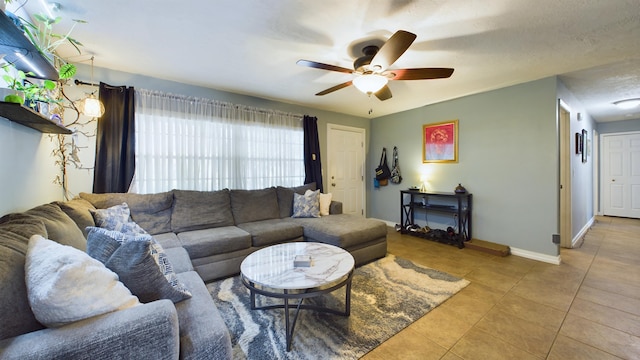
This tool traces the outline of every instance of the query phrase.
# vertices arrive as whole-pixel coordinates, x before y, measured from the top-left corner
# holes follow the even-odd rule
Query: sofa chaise
[[[330,203],[330,215],[317,218],[292,218],[294,194],[303,194],[308,190],[315,190],[315,183],[295,188],[275,187],[258,190],[191,191],[177,190],[156,194],[82,194],[73,200],[40,205],[25,212],[6,215],[0,219],[0,315],[3,320],[0,329],[0,359],[62,359],[73,358],[100,359],[133,358],[175,359],[232,358],[229,332],[206,287],[205,282],[238,274],[241,262],[250,253],[266,246],[290,241],[318,241],[342,247],[353,255],[357,266],[387,255],[386,225],[382,222],[342,213],[341,203],[334,201]],[[85,251],[87,228],[97,226],[91,211],[124,204],[130,209],[131,219],[150,234],[162,245],[178,278],[192,294],[191,298],[174,303],[170,300],[161,299],[123,310],[115,311],[55,328],[47,328],[37,321],[30,307],[25,282],[25,256],[29,237],[36,235]]]

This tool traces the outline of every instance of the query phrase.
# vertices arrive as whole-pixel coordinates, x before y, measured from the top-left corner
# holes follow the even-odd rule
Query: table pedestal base
[[[285,288],[282,293],[271,291],[256,287],[254,283],[249,281],[242,277],[242,282],[250,291],[251,310],[284,309],[285,313],[286,337],[286,343],[287,351],[291,351],[292,338],[300,309],[310,310],[344,316],[350,316],[350,297],[353,269],[345,279],[335,285],[325,288],[319,288],[309,289],[299,292],[291,292]],[[345,307],[344,311],[308,304],[303,304],[304,299],[315,297],[324,294],[329,293],[346,285],[345,292]],[[258,307],[255,304],[255,294],[271,297],[284,299],[284,303],[280,304]],[[296,309],[293,318],[291,322],[289,311],[292,307]],[[298,299],[297,305],[288,304],[290,299]]]

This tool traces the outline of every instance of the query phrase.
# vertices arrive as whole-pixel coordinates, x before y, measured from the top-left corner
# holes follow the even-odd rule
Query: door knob
[[[612,182],[615,182],[615,179],[612,179]]]
[[[336,183],[331,183],[331,186],[335,187],[336,185]]]

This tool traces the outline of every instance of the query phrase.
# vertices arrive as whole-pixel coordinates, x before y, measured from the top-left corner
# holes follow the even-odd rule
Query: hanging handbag
[[[391,172],[391,174],[390,181],[395,184],[400,184],[402,180],[402,175],[401,177],[398,161],[397,147],[394,146],[393,151],[393,168]]]
[[[381,156],[379,165],[375,170],[375,178],[378,180],[384,180],[388,179],[391,175],[390,169],[389,168],[387,164],[386,152],[386,148],[383,148],[383,150]]]

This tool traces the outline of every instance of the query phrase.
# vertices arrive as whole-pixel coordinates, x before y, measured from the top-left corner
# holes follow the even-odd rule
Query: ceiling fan
[[[302,59],[297,61],[298,65],[319,69],[345,73],[354,75],[353,79],[320,92],[314,95],[322,96],[352,85],[356,86],[359,90],[369,95],[374,94],[379,100],[386,100],[393,97],[387,84],[389,80],[416,80],[446,78],[450,77],[455,69],[449,68],[421,68],[399,69],[388,69],[410,46],[416,38],[415,34],[402,30],[395,32],[381,47],[373,45],[365,46],[362,51],[364,55],[356,59],[353,64],[354,70],[342,67]]]

